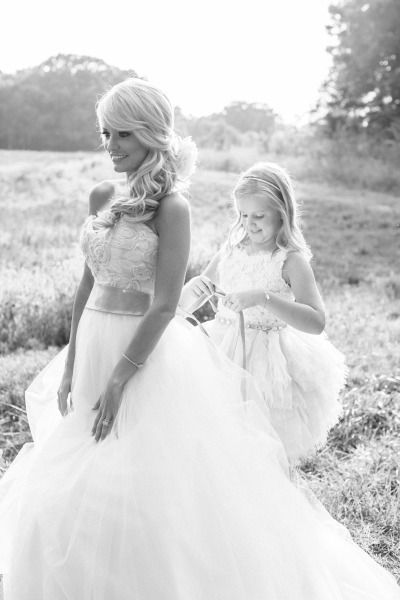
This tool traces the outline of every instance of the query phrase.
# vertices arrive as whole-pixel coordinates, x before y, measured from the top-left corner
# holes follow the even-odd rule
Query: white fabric
[[[244,310],[245,322],[262,326],[283,327],[279,330],[266,331],[246,327],[246,368],[255,378],[262,391],[264,400],[270,411],[270,418],[284,445],[290,462],[296,464],[326,442],[328,431],[337,421],[342,409],[339,399],[339,393],[345,382],[346,370],[343,354],[332,345],[324,333],[319,335],[307,334],[287,325],[269,311],[267,302],[264,307],[257,306]],[[253,289],[264,289],[275,293],[288,300],[294,300],[293,294],[282,276],[282,268],[288,254],[280,249],[274,256],[266,252],[248,256],[245,246],[241,245],[234,248],[231,253],[226,252],[219,266],[219,285],[227,293]],[[230,310],[220,302],[216,319],[205,324],[205,328],[215,343],[237,364],[242,365],[242,348],[239,335],[237,314]]]
[[[95,414],[92,409],[111,372],[142,319],[84,309],[78,328],[72,391],[74,410],[63,419],[55,410],[56,396],[67,349],[63,349],[34,380],[25,394],[34,443],[26,445],[0,482],[0,572],[4,572],[5,600],[378,600],[400,600],[400,591],[393,577],[357,547],[322,507],[315,508],[291,482],[283,446],[267,419],[267,412],[252,379],[225,357],[201,332],[176,316],[145,364],[127,383],[112,434],[98,444],[90,434]],[[244,381],[246,385],[245,401],[242,393]]]

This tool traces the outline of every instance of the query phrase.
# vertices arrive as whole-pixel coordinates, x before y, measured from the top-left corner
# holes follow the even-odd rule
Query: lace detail
[[[134,289],[153,294],[154,290],[155,273],[158,250],[158,235],[142,222],[137,222],[130,216],[124,215],[111,227],[96,229],[92,226],[97,216],[91,215],[85,221],[82,228],[80,238],[80,247],[92,272],[96,282],[103,284],[130,289]]]
[[[224,252],[219,263],[218,271],[220,287],[227,293],[259,288],[276,293],[289,300],[294,300],[294,296],[289,286],[282,276],[282,269],[287,256],[287,251],[280,249],[274,253],[260,253],[249,255],[246,250],[246,246],[242,243],[236,246],[230,251]],[[255,306],[244,311],[245,322],[264,327],[272,327],[284,324],[284,322],[271,313],[267,307]],[[235,313],[219,302],[218,313],[221,317],[232,319]]]

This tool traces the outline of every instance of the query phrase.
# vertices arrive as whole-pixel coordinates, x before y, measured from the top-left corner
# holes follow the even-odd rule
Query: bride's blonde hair
[[[196,146],[190,138],[181,139],[174,131],[174,110],[167,96],[156,86],[143,79],[131,77],[114,86],[101,97],[96,106],[97,117],[100,129],[112,128],[118,131],[132,131],[141,144],[149,151],[137,171],[126,174],[129,188],[129,197],[119,197],[114,200],[108,211],[100,212],[95,221],[98,226],[112,226],[123,213],[133,216],[139,221],[147,221],[153,218],[163,197],[174,191],[187,187],[190,177],[194,171],[197,154]]]
[[[309,261],[312,256],[311,250],[305,240],[300,227],[300,219],[299,210],[291,180],[286,170],[275,163],[265,162],[258,162],[243,173],[242,173],[233,191],[233,197],[236,219],[230,230],[228,238],[228,248],[231,249],[245,239],[247,235],[242,223],[241,215],[236,202],[240,198],[257,195],[271,201],[273,205],[280,213],[282,223],[276,238],[276,244],[278,248],[287,250],[300,251]]]

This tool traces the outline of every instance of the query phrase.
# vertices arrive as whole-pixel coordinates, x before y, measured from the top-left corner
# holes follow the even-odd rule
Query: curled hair
[[[194,170],[197,153],[196,147],[190,138],[181,139],[174,131],[174,110],[167,96],[157,86],[138,78],[129,78],[114,86],[101,97],[96,106],[97,117],[100,128],[110,128],[119,131],[132,131],[136,138],[147,150],[147,154],[138,169],[127,174],[129,197],[118,197],[112,203],[109,210],[99,214],[96,220],[96,227],[110,227],[125,213],[135,217],[139,221],[150,221],[156,212],[163,197],[174,191],[188,187],[190,177]]]
[[[274,207],[279,211],[281,218],[281,226],[277,234],[276,241],[277,247],[285,250],[300,251],[309,261],[312,256],[311,250],[305,240],[300,227],[300,219],[299,208],[296,200],[292,183],[288,174],[285,169],[274,163],[260,162],[251,167],[241,175],[233,191],[233,200],[237,217],[230,230],[228,237],[228,250],[232,248],[244,240],[247,236],[237,204],[238,198],[257,195],[271,201]]]

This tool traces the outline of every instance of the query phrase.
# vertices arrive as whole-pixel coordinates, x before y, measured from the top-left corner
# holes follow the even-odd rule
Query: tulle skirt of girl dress
[[[342,410],[339,394],[345,383],[346,375],[345,356],[334,347],[325,334],[315,335],[306,333],[289,326],[279,329],[265,330],[245,327],[246,369],[254,376],[261,390],[264,402],[270,411],[270,421],[285,447],[287,456],[291,464],[295,465],[325,444],[329,429],[337,422]],[[204,324],[206,330],[217,345],[231,360],[240,365],[244,359],[238,320],[233,319],[231,324],[224,319],[219,319],[218,314],[215,319]]]
[[[399,600],[400,592],[394,578],[354,543],[349,536],[327,523],[332,517],[318,515],[288,478],[288,466],[282,445],[258,400],[258,392],[251,378],[231,362],[202,333],[178,316],[173,319],[142,369],[130,379],[124,389],[121,406],[109,437],[97,444],[90,432],[96,414],[92,409],[141,318],[84,309],[78,328],[72,391],[73,411],[63,418],[58,414],[56,395],[67,351],[65,347],[38,375],[26,392],[27,411],[34,442],[25,445],[0,482],[0,570],[4,575],[4,600]]]

